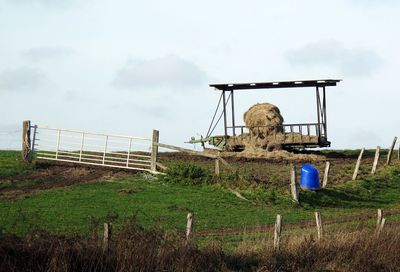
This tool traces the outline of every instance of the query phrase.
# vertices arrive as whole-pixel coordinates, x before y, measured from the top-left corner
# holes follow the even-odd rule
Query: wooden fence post
[[[103,251],[108,251],[111,242],[112,230],[112,223],[104,223],[103,243]]]
[[[220,161],[217,159],[215,159],[215,174],[218,178],[220,175]]]
[[[375,154],[375,156],[372,169],[371,172],[371,174],[375,174],[377,166],[379,160],[380,152],[380,146],[377,146]]]
[[[378,233],[382,220],[383,216],[383,212],[382,209],[378,209],[377,212],[377,218],[376,229],[376,233]]]
[[[329,173],[330,167],[330,163],[328,160],[326,163],[324,174],[322,188],[325,188],[327,186]]]
[[[296,168],[292,163],[291,167],[290,176],[290,184],[291,194],[294,201],[298,203],[299,201],[299,194],[298,189],[296,183]]]
[[[392,157],[392,154],[397,140],[397,136],[393,138],[395,139],[393,140],[391,148],[389,150],[387,158],[387,163],[385,164],[390,165]]]
[[[385,224],[386,219],[384,218],[382,218],[381,223],[379,226],[378,230],[377,231],[377,236],[379,236],[383,229]]]
[[[315,212],[315,216],[317,229],[317,237],[318,241],[320,241],[323,235],[322,219],[321,216],[320,212]]]
[[[399,146],[397,154],[398,156],[397,157],[399,161],[400,159],[400,143]]]
[[[279,251],[280,245],[281,234],[282,220],[282,216],[278,214],[276,220],[274,231],[274,249],[275,251]]]
[[[186,235],[186,245],[191,246],[193,242],[193,237],[194,219],[194,215],[191,213],[190,212],[187,216],[187,220]]]
[[[356,180],[356,179],[358,175],[359,169],[361,162],[362,157],[365,150],[365,148],[362,148],[358,158],[357,161],[354,173],[353,174],[352,180]]]
[[[152,139],[151,157],[151,171],[156,172],[157,170],[157,160],[159,141],[159,131],[157,130],[153,130]]]
[[[31,128],[31,122],[28,120],[24,121],[23,122],[22,143],[22,158],[24,162],[30,162],[31,160],[31,146],[30,135],[31,131],[30,126]]]

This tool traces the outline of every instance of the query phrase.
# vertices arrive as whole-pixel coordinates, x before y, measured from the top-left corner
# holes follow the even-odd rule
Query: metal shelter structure
[[[236,125],[235,116],[235,102],[234,97],[235,91],[249,90],[266,89],[300,88],[315,88],[316,94],[317,123],[285,124],[283,126],[284,131],[290,131],[293,135],[293,131],[302,135],[307,131],[308,135],[310,139],[310,130],[314,130],[316,135],[318,138],[318,142],[309,143],[301,138],[300,142],[291,142],[288,146],[313,147],[325,147],[330,146],[330,142],[328,141],[327,126],[326,95],[326,87],[335,86],[342,80],[334,79],[323,79],[321,80],[311,80],[291,81],[269,82],[247,83],[219,84],[210,84],[209,86],[221,91],[222,91],[221,100],[222,98],[223,111],[222,109],[224,128],[224,135],[225,143],[230,136],[236,137],[238,131],[243,134],[244,129],[251,129],[247,126]],[[231,123],[228,125],[228,105],[230,99],[231,117]],[[231,130],[232,135],[228,135]],[[207,135],[208,138],[211,135]]]

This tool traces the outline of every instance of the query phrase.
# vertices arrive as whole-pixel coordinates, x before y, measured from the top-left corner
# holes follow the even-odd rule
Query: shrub
[[[195,164],[191,163],[178,163],[180,164],[175,164],[169,167],[164,177],[164,181],[173,182],[175,183],[194,184],[194,185],[199,184],[211,183],[213,178],[211,173],[205,169]]]

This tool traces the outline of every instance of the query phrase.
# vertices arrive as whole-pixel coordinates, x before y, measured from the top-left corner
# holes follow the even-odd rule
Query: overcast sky
[[[243,82],[330,78],[344,79],[339,86],[328,88],[328,134],[334,148],[351,148],[388,146],[394,136],[399,134],[400,116],[397,112],[400,96],[397,84],[400,62],[400,38],[396,25],[400,25],[400,2],[393,0],[321,0],[200,1],[64,0],[0,0],[0,137],[20,128],[22,120],[29,119],[35,124],[97,132],[149,136],[153,128],[160,130],[161,142],[182,145],[191,137],[206,133],[220,94],[207,86],[210,83]],[[316,122],[314,89],[281,90],[241,92],[236,98],[237,110],[236,119],[242,121],[242,113],[255,102],[268,102],[278,105],[286,123]],[[14,140],[0,141],[0,149],[16,145]]]

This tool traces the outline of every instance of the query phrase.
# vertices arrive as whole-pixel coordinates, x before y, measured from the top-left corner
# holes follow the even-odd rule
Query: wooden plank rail
[[[164,148],[173,150],[188,153],[194,155],[206,157],[214,159],[217,159],[218,157],[218,156],[210,154],[206,154],[202,152],[195,151],[188,149],[183,148],[172,145],[160,143],[158,143],[158,146]]]
[[[159,148],[160,147],[169,149],[177,151],[184,152],[189,154],[194,155],[205,157],[213,159],[217,159],[230,170],[233,171],[235,171],[235,169],[224,159],[217,155],[202,153],[204,152],[195,151],[188,149],[179,147],[172,145],[162,143],[158,143]]]

